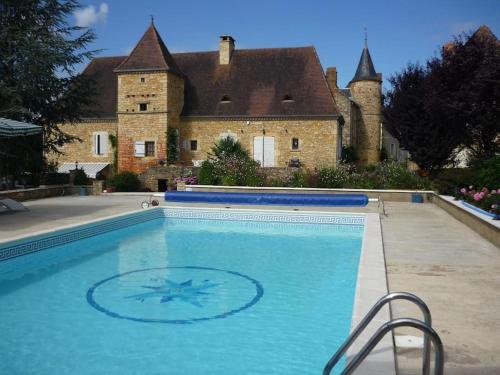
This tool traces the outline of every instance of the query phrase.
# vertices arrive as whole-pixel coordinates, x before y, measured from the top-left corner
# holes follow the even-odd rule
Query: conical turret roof
[[[151,24],[135,47],[130,54],[115,70],[115,72],[154,70],[160,70],[169,71],[178,74],[182,74],[156,29],[153,23]]]
[[[356,72],[351,82],[359,81],[364,80],[379,80],[372,61],[369,50],[366,44],[362,52],[358,65]]]

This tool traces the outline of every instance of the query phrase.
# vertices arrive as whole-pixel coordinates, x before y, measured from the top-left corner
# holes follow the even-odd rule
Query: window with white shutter
[[[97,132],[93,134],[93,151],[94,155],[106,155],[108,152],[108,133],[106,132]]]
[[[134,143],[135,156],[138,157],[144,157],[145,155],[145,142],[143,141],[138,141]]]

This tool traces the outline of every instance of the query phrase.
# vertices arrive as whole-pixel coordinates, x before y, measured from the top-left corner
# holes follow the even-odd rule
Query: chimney
[[[235,46],[235,42],[234,38],[228,35],[222,35],[224,36],[220,36],[219,53],[219,60],[221,65],[225,65],[230,64],[231,57],[233,53]]]
[[[326,71],[326,79],[330,88],[331,89],[338,88],[337,83],[337,71],[336,67],[328,67]]]

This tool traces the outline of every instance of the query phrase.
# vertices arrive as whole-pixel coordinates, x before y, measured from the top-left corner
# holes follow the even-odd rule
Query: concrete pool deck
[[[416,294],[426,301],[433,314],[434,326],[442,338],[446,353],[445,374],[500,374],[500,359],[497,348],[497,342],[500,337],[500,319],[497,313],[500,309],[500,250],[489,242],[433,204],[416,204],[396,202],[385,202],[387,216],[381,216],[382,231],[389,287],[389,291],[408,291]],[[149,199],[150,193],[139,196],[62,197],[23,202],[31,211],[0,215],[0,240],[91,220],[139,209],[141,201]],[[399,375],[417,374],[421,366],[421,350],[399,348],[398,353]],[[391,304],[394,317],[408,315],[419,318],[419,312],[404,301]],[[364,208],[331,208],[298,207],[299,210],[366,212],[379,213],[376,203]],[[399,330],[397,334],[417,335],[414,331]],[[209,205],[209,207],[226,207],[223,205]]]

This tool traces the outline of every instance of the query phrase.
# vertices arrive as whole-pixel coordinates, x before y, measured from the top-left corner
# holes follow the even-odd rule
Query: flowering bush
[[[241,186],[261,186],[264,180],[258,171],[259,163],[251,159],[247,150],[245,150],[239,142],[230,137],[227,137],[220,140],[214,146],[208,160],[204,161],[201,167],[199,178],[201,184],[209,184],[216,185],[220,184],[228,186],[234,185]]]
[[[183,182],[187,185],[196,185],[198,182],[198,180],[196,176],[190,176],[192,177],[187,177],[175,178],[174,181],[177,184],[181,182]]]
[[[486,211],[493,212],[500,203],[500,189],[493,189],[489,190],[488,188],[484,187],[480,190],[476,190],[471,184],[470,186],[461,188],[457,194],[457,198],[463,200],[476,206]]]

